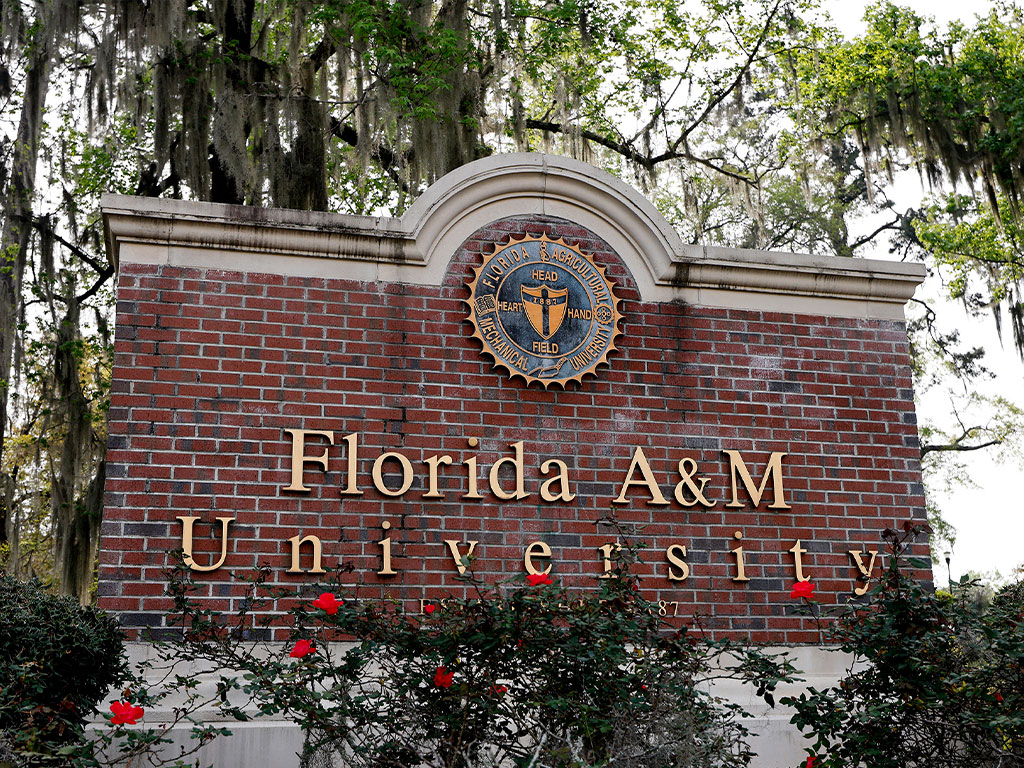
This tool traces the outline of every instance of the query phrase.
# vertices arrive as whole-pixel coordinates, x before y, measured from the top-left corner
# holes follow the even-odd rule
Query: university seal
[[[486,255],[469,283],[469,320],[474,326],[473,335],[482,342],[484,352],[513,377],[520,376],[528,382],[538,381],[546,388],[553,384],[565,385],[569,381],[581,382],[584,375],[595,371],[613,349],[621,316],[613,282],[606,277],[604,271],[576,246],[544,236],[527,236],[496,247],[491,255]]]

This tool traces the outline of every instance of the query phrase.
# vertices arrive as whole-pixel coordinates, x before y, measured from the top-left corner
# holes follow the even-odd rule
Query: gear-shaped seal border
[[[521,238],[510,236],[508,242],[495,244],[492,253],[484,255],[480,265],[472,267],[475,275],[465,284],[471,295],[462,301],[468,306],[469,313],[465,320],[474,327],[471,336],[481,343],[481,353],[493,359],[492,370],[504,368],[510,379],[521,378],[528,384],[538,381],[546,390],[552,385],[560,385],[564,390],[569,381],[582,385],[584,377],[588,375],[598,376],[597,369],[602,363],[610,367],[608,356],[617,349],[615,342],[624,332],[618,327],[624,316],[620,309],[621,298],[615,293],[616,282],[607,276],[606,271],[578,246],[568,242],[562,237],[554,239],[545,231],[539,237],[528,234]],[[491,260],[501,251],[524,242],[544,242],[565,247],[588,262],[603,280],[608,289],[613,316],[610,326],[612,332],[604,352],[575,375],[558,379],[531,375],[518,370],[508,364],[492,351],[481,333],[475,303],[478,282]],[[568,360],[564,357],[561,364],[565,364]]]

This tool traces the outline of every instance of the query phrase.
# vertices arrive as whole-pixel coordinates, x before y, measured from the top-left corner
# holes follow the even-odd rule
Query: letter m
[[[784,488],[782,472],[782,460],[786,453],[772,452],[759,487],[755,485],[739,451],[728,450],[722,452],[729,456],[732,493],[732,501],[725,506],[731,508],[739,508],[743,506],[738,497],[738,489],[737,476],[741,481],[755,508],[759,506],[770,479],[773,489],[773,502],[769,505],[769,509],[791,509],[790,505],[786,504],[784,497]]]

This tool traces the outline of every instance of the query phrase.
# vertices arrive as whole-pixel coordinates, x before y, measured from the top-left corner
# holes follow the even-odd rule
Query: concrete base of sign
[[[197,710],[194,718],[228,728],[232,735],[218,738],[201,748],[186,761],[221,768],[285,768],[298,765],[303,739],[301,729],[292,721],[278,718],[262,717],[250,722],[240,722],[215,715],[211,708]],[[791,723],[792,709],[779,705],[771,709],[750,688],[733,681],[716,684],[713,694],[739,704],[751,715],[745,722],[751,733],[750,743],[757,755],[750,768],[789,768],[803,764],[807,756],[805,748],[808,743]],[[824,648],[804,646],[766,649],[770,652],[787,654],[799,672],[800,682],[779,687],[775,695],[776,701],[786,696],[797,695],[811,686],[820,689],[835,683],[850,668],[851,656]],[[166,736],[171,742],[164,747],[163,756],[167,758],[192,749],[191,722],[176,722],[176,710],[185,704],[187,696],[170,685],[171,692],[158,708],[147,708],[143,726],[155,729],[167,728]],[[195,695],[201,700],[216,697],[218,678],[231,675],[226,672],[214,672],[200,661],[182,662],[174,666],[173,673],[197,680]],[[129,656],[135,669],[144,661],[154,665],[146,674],[151,684],[158,683],[171,670],[158,662],[158,656],[149,644],[132,642],[129,646]],[[106,727],[100,722],[96,722],[94,728]]]

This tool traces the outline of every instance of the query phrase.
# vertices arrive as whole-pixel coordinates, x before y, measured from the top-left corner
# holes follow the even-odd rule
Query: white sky
[[[957,528],[957,541],[952,551],[951,570],[954,578],[967,571],[990,573],[997,570],[1005,577],[1024,561],[1024,469],[1019,464],[995,462],[990,451],[962,454],[978,487],[957,489],[954,493],[938,494],[936,499],[947,520]],[[1024,367],[1013,348],[1004,323],[1005,346],[1001,346],[992,317],[970,318],[957,303],[946,302],[941,309],[945,330],[960,328],[963,339],[972,346],[982,346],[986,351],[985,363],[997,375],[993,381],[980,384],[978,388],[990,394],[1000,394],[1024,407]],[[993,4],[985,0],[974,0],[970,3],[929,0],[898,0],[899,4],[911,7],[942,25],[956,18],[970,24],[977,13],[985,13]],[[836,24],[849,36],[863,31],[862,15],[868,3],[861,0],[827,0],[824,5]],[[943,420],[948,414],[947,400],[929,395],[919,406],[922,419]],[[898,182],[895,196],[908,206],[923,192],[914,173]],[[917,296],[938,296],[939,287],[936,281],[920,288]],[[937,584],[946,582],[945,563],[935,569]],[[877,253],[865,254],[873,258],[892,258],[882,246]]]

